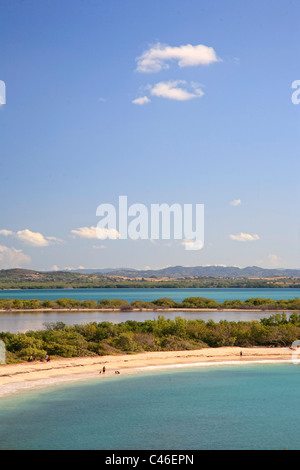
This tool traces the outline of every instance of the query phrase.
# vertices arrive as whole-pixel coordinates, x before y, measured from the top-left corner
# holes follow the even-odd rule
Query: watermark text
[[[0,106],[6,104],[6,86],[4,81],[0,80]]]
[[[101,218],[96,227],[96,231],[98,239],[119,239],[144,240],[148,239],[155,240],[181,240],[186,250],[198,250],[204,247],[204,204],[182,204],[175,203],[171,205],[166,203],[158,204],[151,204],[149,209],[145,204],[137,203],[128,206],[127,196],[119,196],[119,205],[117,209],[113,204],[104,203],[98,206],[96,212],[97,217]]]
[[[0,364],[6,364],[6,348],[5,344],[1,339],[0,341]]]

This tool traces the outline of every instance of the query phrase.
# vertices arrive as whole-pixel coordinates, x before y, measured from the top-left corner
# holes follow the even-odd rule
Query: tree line
[[[141,309],[151,309],[155,310],[162,309],[233,309],[251,310],[255,309],[264,310],[300,310],[300,299],[296,297],[292,299],[273,300],[268,298],[251,298],[243,301],[237,299],[220,302],[202,297],[189,297],[180,302],[175,301],[170,298],[163,297],[152,301],[145,301],[137,300],[130,302],[120,299],[82,300],[63,298],[52,300],[26,299],[0,299],[0,310],[14,310],[51,309],[55,310],[66,309],[117,309],[122,310]]]
[[[47,276],[27,279],[21,276],[19,277],[0,276],[0,289],[40,289],[95,288],[193,288],[291,288],[300,288],[300,281],[298,278],[266,279],[254,279],[242,278],[238,279],[226,278],[200,277],[196,278],[183,278],[157,279],[153,276],[153,281],[145,278],[139,279],[131,278],[123,279],[119,277],[110,277],[106,275],[77,274],[65,273],[59,276],[54,274]]]
[[[131,321],[115,324],[109,322],[93,323],[68,326],[62,322],[46,324],[43,330],[15,334],[7,332],[0,333],[0,338],[6,344],[7,363],[22,362],[31,357],[37,360],[44,358],[46,354],[53,358],[63,358],[125,354],[130,354],[149,351],[186,350],[200,349],[206,347],[237,346],[241,347],[262,346],[290,346],[292,342],[300,338],[300,317],[299,313],[293,313],[287,318],[286,314],[278,313],[259,321],[239,322],[229,322],[225,320],[215,323],[212,319],[206,322],[202,320],[189,320],[178,317],[174,320],[166,319],[162,315],[155,320],[147,320],[143,322]]]

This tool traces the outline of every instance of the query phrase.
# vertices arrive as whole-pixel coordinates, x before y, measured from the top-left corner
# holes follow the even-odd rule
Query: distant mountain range
[[[0,270],[0,289],[48,289],[97,288],[124,287],[137,288],[141,287],[145,288],[160,287],[202,288],[217,287],[225,288],[230,287],[250,287],[254,288],[265,287],[293,287],[300,288],[300,269],[267,269],[254,266],[244,268],[216,266],[198,266],[192,267],[175,266],[154,270],[142,270],[122,268],[118,269],[87,269],[52,271],[41,271],[18,268],[14,269]]]
[[[125,268],[113,269],[85,269],[71,270],[68,272],[74,272],[83,274],[87,274],[115,276],[120,276],[130,278],[134,278],[141,277],[145,278],[156,277],[161,278],[165,277],[170,279],[196,277],[230,278],[234,279],[239,278],[260,278],[283,277],[293,277],[300,278],[300,269],[270,269],[254,266],[242,268],[236,267],[212,266],[197,266],[193,267],[175,266],[152,270],[141,270]]]

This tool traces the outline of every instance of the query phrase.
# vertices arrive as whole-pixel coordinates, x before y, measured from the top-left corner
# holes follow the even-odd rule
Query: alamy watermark
[[[0,80],[0,106],[6,104],[6,86],[4,81]]]
[[[96,211],[96,215],[101,218],[96,227],[96,234],[99,239],[119,239],[144,240],[148,239],[153,240],[181,240],[181,244],[188,250],[198,250],[204,247],[204,204],[182,204],[175,203],[169,206],[167,203],[159,204],[151,204],[149,210],[145,204],[136,203],[128,206],[127,196],[119,196],[119,204],[117,209],[113,204],[105,203],[99,205]]]
[[[300,80],[296,80],[292,82],[292,89],[296,89],[295,90],[292,94],[291,99],[293,104],[298,105],[300,102]]]
[[[300,350],[299,345],[300,347],[300,342],[299,340],[295,340],[292,344],[291,349],[293,350],[292,357],[292,361],[294,364],[298,364],[300,363],[300,359],[299,358]]]
[[[0,341],[0,364],[6,364],[6,348],[5,344],[1,339]]]

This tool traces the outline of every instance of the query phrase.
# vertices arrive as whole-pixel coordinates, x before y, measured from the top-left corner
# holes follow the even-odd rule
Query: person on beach
[[[243,354],[241,350],[240,352],[240,357],[242,357],[242,353]]]
[[[102,370],[103,374],[105,374],[106,369],[104,365]]]

